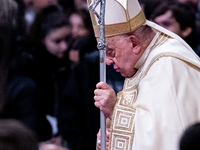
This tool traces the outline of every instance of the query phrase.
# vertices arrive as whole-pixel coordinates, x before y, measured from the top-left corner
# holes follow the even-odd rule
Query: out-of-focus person
[[[70,14],[69,18],[72,28],[72,35],[74,38],[79,36],[83,36],[89,34],[91,32],[93,33],[91,22],[88,10],[84,9],[80,9],[82,10],[76,10]]]
[[[69,18],[70,18],[70,22],[72,26],[72,36],[75,38],[74,43],[69,53],[69,57],[71,61],[72,66],[73,66],[80,62],[78,61],[81,59],[85,56],[84,54],[95,50],[97,53],[97,43],[94,34],[90,17],[88,10],[84,9],[80,10],[77,10],[72,13],[71,14]],[[118,73],[114,71],[113,67],[108,66],[106,67],[107,73],[107,80],[110,85],[114,88],[116,92],[118,92],[122,89],[124,78]],[[98,57],[94,58],[97,59],[98,59]]]
[[[199,150],[200,148],[200,123],[198,122],[196,123],[195,123],[186,128],[186,129],[183,133],[180,139],[179,148],[179,150]]]
[[[28,33],[30,28],[30,27],[34,20],[37,13],[42,9],[48,6],[55,5],[59,5],[59,4],[58,0],[24,0],[25,6],[26,6],[25,11],[26,9],[25,13],[26,27],[27,25],[26,30]]]
[[[82,147],[87,147],[88,150],[92,150],[95,149],[96,135],[98,131],[99,125],[99,111],[93,104],[93,91],[97,82],[99,81],[99,54],[97,48],[97,43],[92,29],[92,25],[89,14],[88,10],[83,9],[81,10],[77,10],[72,12],[69,18],[72,28],[72,35],[74,39],[71,47],[69,53],[69,58],[71,62],[71,67],[72,71],[69,77],[68,83],[66,84],[61,103],[59,111],[59,116],[58,123],[61,135],[65,139],[66,143],[66,147],[73,150],[80,150],[84,148]]]
[[[33,6],[38,10],[40,10],[48,6],[55,5],[59,4],[58,3],[58,0],[32,0]]]
[[[88,9],[87,4],[87,0],[74,0],[75,9],[79,10],[84,9]]]
[[[141,6],[141,7],[143,10],[146,18],[149,19],[151,15],[158,5],[164,1],[164,0],[161,2],[161,0],[139,0],[139,2]]]
[[[59,103],[59,97],[62,92],[62,89],[70,72],[70,65],[68,57],[68,48],[70,47],[71,39],[71,28],[69,22],[61,8],[56,6],[48,6],[40,11],[37,15],[35,21],[31,27],[31,34],[17,44],[17,48],[12,60],[11,71],[7,92],[7,97],[4,109],[0,117],[7,118],[14,118],[21,121],[35,132],[41,142],[48,141],[55,137],[60,138],[56,122],[57,111]]]
[[[35,133],[26,126],[21,122],[17,120],[11,119],[0,119],[0,149],[3,150],[38,150],[38,141],[36,136]]]
[[[72,35],[74,39],[74,41],[70,51],[69,52],[69,58],[71,61],[72,67],[78,63],[81,58],[85,53],[97,50],[97,46],[96,48],[97,43],[92,29],[92,25],[89,14],[88,10],[84,9],[80,9],[82,10],[76,10],[71,13],[69,17],[70,23],[72,27]]]
[[[20,32],[21,35],[20,28],[24,26],[21,24],[20,24],[22,16],[23,17],[20,12],[20,8],[18,4],[15,0],[1,0],[0,3],[0,76],[1,80],[0,85],[0,113],[2,110],[3,106],[6,99],[6,94],[7,82],[10,70],[10,64],[11,58],[14,52],[16,41],[17,38]]]
[[[198,6],[199,0],[177,0],[178,2],[183,3],[189,6],[196,11]]]
[[[155,10],[151,17],[151,20],[161,26],[178,35],[182,38],[195,50],[196,50],[198,42],[198,40],[196,34],[196,27],[195,23],[196,23],[195,11],[185,4],[184,4],[177,2],[167,2],[160,4]]]

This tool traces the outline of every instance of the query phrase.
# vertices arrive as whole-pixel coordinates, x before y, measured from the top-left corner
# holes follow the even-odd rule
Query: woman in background
[[[57,109],[59,102],[59,96],[62,91],[62,87],[65,83],[70,72],[70,66],[68,56],[68,51],[71,41],[71,30],[70,25],[62,9],[56,6],[50,6],[43,9],[37,14],[33,24],[31,27],[31,34],[19,42],[17,46],[16,52],[12,61],[11,75],[9,79],[9,85],[7,91],[7,99],[2,117],[7,118],[12,118],[20,120],[34,131],[35,131],[40,141],[50,141],[54,136],[59,134],[56,124]]]

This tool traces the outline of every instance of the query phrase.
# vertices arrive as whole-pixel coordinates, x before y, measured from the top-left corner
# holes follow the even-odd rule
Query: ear
[[[190,35],[193,29],[190,27],[185,28],[187,29],[182,30],[182,37],[185,38]]]
[[[134,35],[130,35],[129,37],[132,44],[133,53],[136,55],[138,55],[141,51],[141,47],[139,39],[135,36]]]

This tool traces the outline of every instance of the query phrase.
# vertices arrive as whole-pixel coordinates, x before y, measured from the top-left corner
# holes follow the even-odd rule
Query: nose
[[[106,64],[109,65],[113,64],[113,62],[112,58],[106,57]]]

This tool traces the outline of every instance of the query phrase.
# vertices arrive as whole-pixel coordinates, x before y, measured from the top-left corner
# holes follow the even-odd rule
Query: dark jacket
[[[80,54],[80,61],[74,68],[72,72],[69,77],[68,83],[65,88],[60,104],[59,110],[58,125],[60,132],[62,136],[67,142],[70,149],[75,150],[81,150],[85,149],[90,150],[94,150],[96,146],[96,136],[100,127],[100,113],[99,109],[95,107],[94,102],[94,92],[96,85],[99,81],[99,53],[96,47],[96,40],[94,39],[92,43],[91,37],[86,38],[81,36],[79,39],[80,41],[75,41],[74,49],[79,50]]]
[[[12,118],[17,119],[21,121],[36,132],[40,141],[44,141],[50,139],[52,135],[52,131],[51,126],[46,118],[46,114],[51,115],[56,117],[57,113],[57,102],[62,88],[67,80],[69,72],[70,72],[68,60],[67,58],[62,60],[58,59],[54,56],[50,55],[44,47],[37,47],[31,43],[26,41],[22,40],[18,45],[14,56],[12,61],[11,74],[9,78],[9,82],[7,92],[7,99],[5,103],[4,110],[1,117],[8,118]]]

